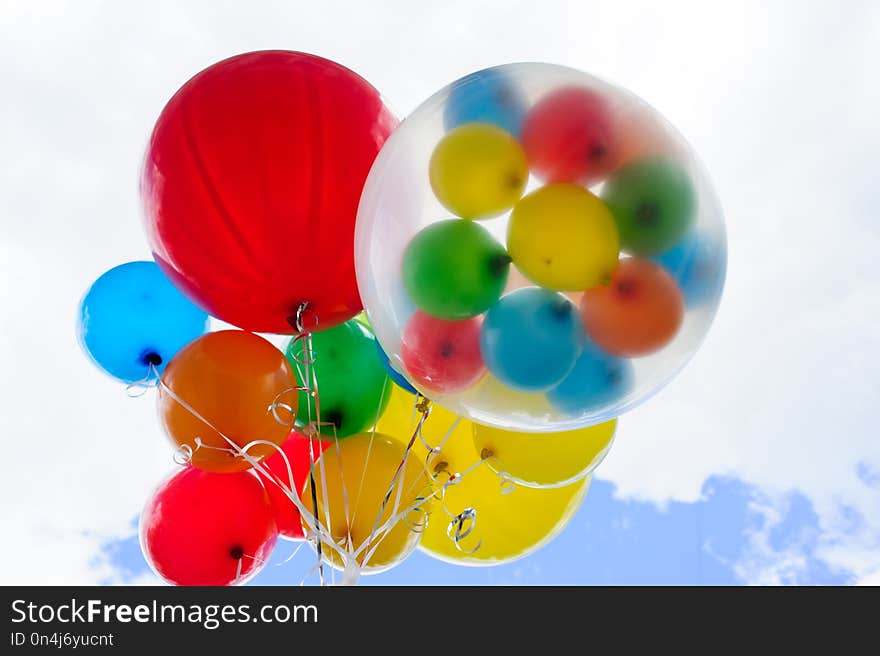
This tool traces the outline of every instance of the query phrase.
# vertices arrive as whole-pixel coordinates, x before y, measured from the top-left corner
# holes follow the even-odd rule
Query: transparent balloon
[[[721,208],[705,169],[685,140],[660,114],[630,92],[583,72],[550,64],[530,63],[498,66],[460,79],[425,101],[392,134],[373,165],[360,202],[355,241],[358,284],[366,312],[392,368],[425,395],[460,415],[490,426],[528,432],[568,431],[610,420],[643,402],[675,376],[700,346],[719,305],[726,269],[726,236]]]

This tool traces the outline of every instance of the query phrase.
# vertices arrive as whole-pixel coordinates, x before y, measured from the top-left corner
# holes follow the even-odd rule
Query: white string
[[[148,362],[145,376],[141,379],[128,384],[125,389],[127,395],[131,398],[138,398],[144,395],[150,389],[157,387],[160,378],[158,370],[154,364]]]

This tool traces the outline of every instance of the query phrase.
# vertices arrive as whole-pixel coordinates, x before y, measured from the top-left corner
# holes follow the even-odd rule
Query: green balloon
[[[696,202],[693,187],[685,171],[673,163],[656,159],[649,159],[635,162],[625,166],[611,176],[600,194],[612,212],[619,230],[622,249],[635,255],[652,256],[674,247],[688,230],[694,218]]]
[[[411,241],[403,255],[403,282],[410,297],[421,310],[435,317],[451,320],[470,318],[484,312],[498,300],[506,284],[511,259],[505,249],[485,228],[470,220],[453,219],[435,223],[420,231]]]
[[[321,426],[319,432],[323,437],[345,437],[362,432],[372,427],[387,405],[392,391],[392,383],[378,357],[373,332],[360,321],[353,319],[330,329],[313,334],[311,338],[314,363],[310,365],[317,381],[322,422],[331,422],[336,428],[335,434],[332,426]],[[291,340],[284,353],[297,372],[301,384],[306,386],[302,340]],[[316,420],[314,401],[301,391],[296,423],[301,428],[309,423],[309,401],[312,400],[311,419]]]

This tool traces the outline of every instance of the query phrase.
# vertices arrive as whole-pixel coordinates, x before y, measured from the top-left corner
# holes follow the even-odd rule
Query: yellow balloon
[[[471,219],[483,219],[493,217],[510,209],[522,195],[528,179],[528,164],[521,146],[509,133],[493,125],[485,123],[470,123],[450,131],[436,146],[429,163],[429,174],[431,185],[438,200],[447,208],[462,218]]]
[[[543,489],[516,486],[506,495],[498,475],[483,464],[462,476],[459,482],[446,488],[444,500],[435,502],[420,544],[421,550],[438,559],[458,564],[491,565],[507,563],[531,554],[555,538],[570,520],[586,495],[591,476],[563,487]],[[447,513],[455,514],[464,513],[469,509],[474,511],[473,519],[467,519],[453,525],[452,530],[458,529],[462,537],[457,546],[454,540],[450,539],[450,522],[456,522]],[[443,456],[456,460],[463,455],[458,449],[464,445],[448,445]]]
[[[543,417],[549,420],[559,417],[559,411],[550,402],[544,392],[527,392],[513,388],[503,383],[489,372],[476,385],[467,391],[470,403],[476,408],[491,408],[497,413],[503,413],[513,419],[520,415],[527,419],[539,417]]]
[[[424,423],[420,438],[416,438],[413,445],[411,457],[423,466],[429,475],[434,475],[433,467],[440,462],[432,452],[430,447],[441,445],[454,438],[455,443],[472,438],[473,423],[458,416],[436,403],[432,403],[428,420]],[[420,414],[416,409],[416,396],[397,386],[393,386],[392,394],[386,409],[378,421],[376,430],[391,436],[405,444],[409,442],[417,425]],[[451,463],[450,468],[460,463]]]
[[[545,186],[522,198],[514,208],[508,225],[507,240],[508,251],[516,267],[527,277],[542,287],[559,291],[585,290],[597,285],[609,283],[617,265],[620,245],[618,232],[612,213],[603,201],[589,191],[575,184],[558,183]]]
[[[433,557],[457,564],[484,566],[509,562],[530,554],[553,539],[565,526],[582,502],[589,485],[589,476],[565,486],[549,489],[539,489],[517,486],[510,491],[513,484],[505,481],[484,462],[474,446],[473,423],[454,414],[435,403],[421,433],[427,446],[417,437],[412,455],[419,457],[436,480],[436,491],[454,474],[459,482],[446,486],[442,501],[437,491],[419,547]],[[415,397],[396,387],[385,412],[379,421],[379,430],[398,436],[411,437],[419,415],[414,409]],[[467,508],[475,510],[475,519],[463,518],[457,527],[461,537],[458,544],[448,536],[455,515],[464,515]],[[435,454],[429,447],[439,447]]]
[[[407,557],[417,545],[422,524],[431,504],[431,480],[421,463],[412,457],[408,457],[383,510],[383,503],[405,453],[404,445],[398,440],[379,433],[363,433],[336,441],[324,451],[314,468],[319,524],[332,536],[335,543],[359,565],[363,574],[372,574],[387,570]],[[324,560],[337,569],[345,570],[346,560],[332,545],[323,545]],[[301,497],[307,509],[313,513],[311,486],[309,481]],[[388,531],[377,530],[390,521]]]
[[[476,452],[487,458],[486,463],[494,472],[507,474],[515,482],[531,487],[556,487],[574,482],[593,471],[601,462],[610,450],[617,424],[616,419],[590,427],[557,433],[526,433],[473,424],[473,440]]]

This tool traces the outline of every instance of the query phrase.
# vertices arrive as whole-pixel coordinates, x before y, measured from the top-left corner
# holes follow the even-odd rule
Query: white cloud
[[[880,550],[880,490],[863,472],[880,470],[880,442],[877,438],[880,281],[875,264],[880,242],[876,218],[880,99],[870,63],[877,61],[880,26],[876,4],[862,3],[737,3],[561,2],[447,3],[433,6],[403,1],[382,3],[171,3],[5,3],[0,16],[0,72],[5,94],[0,110],[0,223],[0,299],[5,314],[0,330],[5,459],[0,484],[0,521],[12,538],[4,540],[0,582],[75,583],[114,578],[108,562],[94,559],[103,540],[127,535],[132,514],[172,464],[150,399],[129,400],[121,388],[94,371],[77,350],[73,326],[78,297],[94,277],[116,263],[148,256],[139,219],[135,182],[142,149],[153,121],[170,94],[193,73],[230,53],[279,46],[317,52],[355,68],[378,87],[402,115],[444,84],[469,71],[506,61],[547,60],[583,68],[625,85],[659,108],[691,141],[710,168],[727,213],[731,254],[726,298],[705,347],[672,387],[623,420],[620,437],[600,473],[619,485],[619,494],[656,501],[696,499],[708,475],[735,475],[766,493],[770,509],[783,510],[786,492],[799,491],[814,503],[822,533],[815,555],[857,577],[876,577]],[[751,555],[737,565],[749,580],[785,582],[805,567],[798,549],[779,554],[756,533]]]

